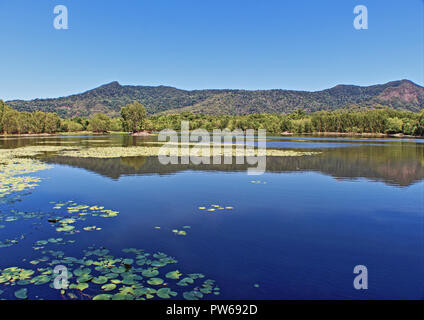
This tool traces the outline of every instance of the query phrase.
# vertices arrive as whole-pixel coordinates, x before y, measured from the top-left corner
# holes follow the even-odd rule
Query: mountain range
[[[319,91],[302,91],[275,89],[265,90],[214,89],[200,90],[183,90],[167,86],[142,86],[122,85],[115,81],[85,92],[65,97],[28,100],[15,100],[7,101],[7,104],[19,111],[32,111],[39,110],[47,112],[56,112],[62,117],[89,116],[98,112],[102,112],[112,116],[118,115],[121,107],[134,101],[138,101],[144,105],[149,115],[164,113],[192,112],[196,113],[242,115],[253,113],[287,113],[300,108],[308,112],[323,110],[331,110],[356,105],[367,107],[377,104],[388,106],[393,108],[417,112],[424,108],[424,88],[408,80],[400,80],[371,86],[339,85],[332,88]]]

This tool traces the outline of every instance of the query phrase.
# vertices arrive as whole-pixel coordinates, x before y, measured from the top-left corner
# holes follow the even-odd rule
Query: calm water
[[[100,205],[120,212],[114,219],[98,219],[93,222],[103,230],[72,235],[59,235],[46,219],[41,219],[35,224],[29,220],[2,223],[7,227],[0,230],[1,239],[26,235],[17,245],[0,249],[0,268],[11,266],[29,267],[28,261],[41,256],[31,248],[36,240],[60,237],[77,240],[74,244],[60,247],[69,254],[78,255],[90,245],[103,246],[118,256],[122,248],[143,248],[150,252],[163,252],[178,259],[178,270],[186,273],[199,272],[216,281],[222,293],[218,296],[209,295],[205,298],[235,299],[422,299],[424,295],[424,232],[423,226],[424,170],[424,140],[414,139],[301,137],[269,137],[267,147],[323,152],[315,156],[280,158],[267,158],[267,172],[260,176],[248,176],[244,165],[161,165],[156,158],[88,159],[68,158],[48,155],[40,159],[53,165],[52,169],[31,174],[44,178],[39,186],[13,204],[0,203],[0,209],[4,212],[13,208],[20,211],[53,212],[51,202],[72,200],[79,204]],[[0,148],[13,148],[28,145],[57,145],[118,146],[140,145],[155,138],[136,138],[115,135],[88,137],[2,138]],[[369,270],[369,290],[356,291],[353,286],[353,267],[364,264]],[[197,208],[213,204],[234,207],[221,212],[206,213]],[[191,225],[186,236],[175,236],[171,230]],[[38,292],[53,291],[46,285],[37,287]],[[8,290],[0,298],[15,298]],[[60,298],[49,292],[54,299]]]

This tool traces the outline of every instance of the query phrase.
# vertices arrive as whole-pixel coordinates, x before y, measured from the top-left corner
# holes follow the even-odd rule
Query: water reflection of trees
[[[365,178],[376,181],[381,181],[392,185],[407,186],[424,179],[424,148],[418,144],[394,144],[390,146],[363,146],[352,148],[326,149],[321,155],[315,156],[291,157],[267,157],[267,172],[275,172],[314,171],[333,176],[334,178],[346,179]],[[171,174],[187,170],[200,171],[245,171],[248,165],[236,165],[234,160],[232,165],[191,165],[161,165],[156,157],[137,157],[110,159],[71,158],[57,156],[45,160],[49,162],[83,168],[111,178],[116,179],[123,175]]]

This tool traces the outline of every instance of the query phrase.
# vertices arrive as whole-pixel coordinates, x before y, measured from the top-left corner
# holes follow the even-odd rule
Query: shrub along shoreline
[[[377,104],[372,108],[353,107],[331,111],[320,111],[308,114],[300,109],[288,114],[255,114],[234,116],[230,115],[214,115],[196,114],[185,112],[177,114],[166,114],[147,116],[145,108],[137,102],[121,107],[121,116],[112,118],[105,114],[101,113],[94,114],[91,118],[78,117],[70,119],[62,119],[57,114],[38,111],[30,112],[19,112],[11,108],[0,100],[0,135],[44,135],[63,134],[70,135],[83,133],[87,134],[124,133],[131,133],[135,136],[146,136],[164,129],[181,130],[181,121],[189,121],[191,131],[200,128],[210,131],[217,129],[241,130],[252,129],[265,129],[267,134],[279,135],[302,134],[328,135],[387,136],[424,136],[424,109],[419,113],[391,109]]]

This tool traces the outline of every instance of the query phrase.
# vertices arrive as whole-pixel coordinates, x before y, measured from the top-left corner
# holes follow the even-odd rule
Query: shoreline
[[[39,137],[62,136],[72,136],[87,135],[100,136],[109,135],[124,134],[135,137],[141,137],[154,136],[158,134],[151,131],[143,131],[134,133],[126,132],[117,132],[113,131],[109,132],[101,133],[89,131],[79,131],[77,132],[70,132],[48,133],[43,133],[35,134],[37,133],[15,134],[0,134],[0,137]],[[287,131],[277,134],[280,136],[295,136],[299,135],[322,136],[341,136],[350,137],[348,136],[357,137],[383,137],[406,138],[424,138],[421,136],[407,135],[400,133],[395,134],[379,133],[365,133],[347,132],[343,133],[337,132],[323,132],[301,133],[295,133]],[[271,131],[270,135],[275,135]]]
[[[386,137],[405,138],[424,138],[421,136],[407,135],[400,133],[395,134],[379,133],[362,133],[348,132],[344,133],[332,132],[314,132],[310,133],[303,133],[299,134],[295,133],[288,133],[285,135],[306,135],[327,136],[352,136],[373,137]]]

